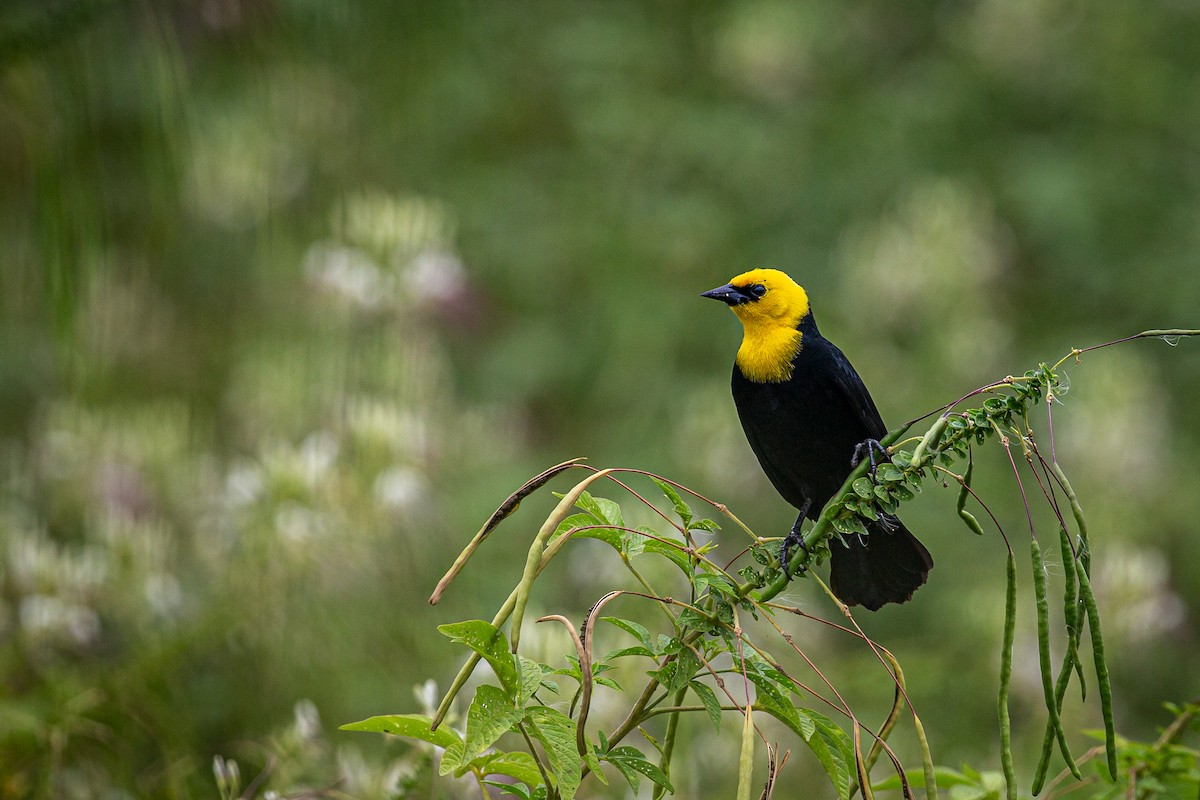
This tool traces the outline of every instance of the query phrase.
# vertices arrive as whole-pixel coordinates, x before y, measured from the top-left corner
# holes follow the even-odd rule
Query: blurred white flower
[[[422,251],[416,255],[405,270],[401,284],[403,291],[413,299],[435,304],[456,300],[467,291],[468,285],[466,268],[460,258],[451,251],[430,249]]]
[[[18,614],[21,626],[31,638],[65,639],[77,645],[86,645],[95,640],[100,632],[100,621],[98,615],[88,607],[67,601],[57,596],[34,594],[21,598]]]
[[[439,700],[438,686],[434,679],[428,679],[422,683],[415,686],[413,690],[414,697],[417,701],[422,713],[431,716],[435,713]]]
[[[411,409],[401,407],[392,401],[365,397],[356,397],[348,401],[346,411],[347,426],[356,441],[369,447],[380,446],[396,456],[419,457],[427,451],[430,439],[429,424],[423,415]]]
[[[244,462],[234,466],[227,474],[225,480],[225,501],[227,506],[235,509],[251,505],[256,502],[262,497],[265,487],[264,471],[259,465],[249,462]]]
[[[319,738],[321,734],[321,724],[319,712],[316,706],[311,700],[301,699],[294,704],[294,728],[298,737],[303,741],[311,741]]]
[[[1105,628],[1135,644],[1161,638],[1181,629],[1185,625],[1187,615],[1185,602],[1170,587],[1170,564],[1162,551],[1152,547],[1136,547],[1117,541],[1106,543],[1102,559],[1096,559],[1095,591],[1101,598]]]
[[[294,502],[289,501],[281,504],[274,516],[275,528],[282,537],[291,542],[300,543],[320,536],[327,532],[329,526],[325,516],[308,508]]]
[[[175,616],[183,604],[184,598],[182,588],[178,580],[173,574],[164,572],[156,572],[146,576],[143,589],[145,598],[151,609],[161,617],[167,618]]]
[[[304,475],[310,488],[314,488],[328,476],[336,461],[339,451],[339,445],[335,437],[327,431],[322,430],[314,432],[305,438],[299,449],[299,455]]]
[[[393,510],[407,509],[419,503],[428,492],[427,482],[421,474],[411,468],[396,466],[386,470],[377,477],[374,486],[374,494],[380,505]]]
[[[366,310],[376,310],[384,306],[394,291],[394,278],[384,273],[376,263],[364,252],[357,248],[326,242],[313,244],[303,258],[304,272],[317,289]]]

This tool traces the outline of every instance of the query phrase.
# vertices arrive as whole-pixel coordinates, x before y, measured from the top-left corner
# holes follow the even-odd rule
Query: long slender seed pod
[[[1061,723],[1053,685],[1049,643],[1049,622],[1048,601],[1044,568],[1040,547],[1036,537],[1031,537],[1031,555],[1037,614],[1039,661],[1045,700],[1050,724],[1054,730],[1060,751],[1073,776],[1079,779],[1083,778],[1071,754]],[[1035,772],[1032,794],[1037,795],[1043,786],[1048,765],[1048,758],[1040,761]]]
[[[1065,474],[1056,461],[1051,461],[1051,468],[1060,482],[1069,502],[1079,530],[1079,534],[1083,542],[1087,542],[1089,538],[1086,523],[1081,506],[1075,493]],[[1083,552],[1079,557],[1083,559]]]
[[[1005,611],[1005,622],[1000,670],[1000,685],[997,703],[1000,728],[1001,761],[1006,783],[1006,792],[1007,800],[1017,800],[1017,784],[1011,742],[1011,725],[1008,700],[1012,674],[1013,658],[1013,647],[1015,635],[1017,596],[1016,563],[1014,553],[1009,548],[1008,554]]]
[[[1076,566],[1075,573],[1084,572],[1090,575],[1090,565],[1091,555],[1086,521],[1079,501],[1068,479],[1055,459],[1049,464],[1067,497],[1079,532],[1080,539],[1077,559],[1072,559]],[[1082,595],[1078,595],[1074,617],[1076,624],[1076,648],[1082,629],[1084,612]],[[1081,696],[1086,699],[1086,683],[1083,676],[1082,664],[1076,651],[1075,663],[1080,682]],[[1064,565],[1068,562],[1064,556]]]
[[[939,795],[931,752],[923,726],[919,717],[914,713],[913,721],[922,755],[922,762],[927,800],[938,800]]]
[[[1064,656],[1064,660],[1055,687],[1055,700],[1060,713],[1062,705],[1073,669],[1073,663],[1077,661],[1069,650]],[[1038,765],[1047,763],[1055,740],[1055,732],[1048,719],[1044,735],[1041,752]]]
[[[753,761],[754,751],[754,729],[751,704],[747,704],[744,711],[744,721],[742,733],[738,775],[737,800],[750,800],[752,789]]]
[[[857,779],[863,796],[863,800],[875,800],[869,777],[869,769],[863,754],[862,747],[861,726],[855,718],[853,724],[853,744]]]
[[[430,728],[436,730],[444,719],[453,701],[482,658],[478,653],[473,652],[457,674],[439,705]],[[499,628],[508,620],[516,605],[520,587],[515,587],[492,619],[492,626]],[[554,541],[545,549],[537,568],[538,575],[545,568],[556,554],[560,551],[570,538],[570,531]]]
[[[1064,623],[1068,634],[1067,649],[1063,670],[1067,674],[1073,669],[1079,678],[1081,701],[1086,700],[1086,683],[1078,653],[1078,649],[1084,613],[1077,589],[1077,572],[1080,568],[1071,546],[1070,536],[1065,527],[1060,526],[1060,549],[1064,570]],[[1060,710],[1063,697],[1060,693],[1059,698]]]
[[[503,502],[489,518],[458,557],[448,571],[438,583],[429,599],[430,605],[436,605],[447,587],[458,574],[483,541],[501,522],[517,510],[522,500],[534,492],[562,472],[578,464],[583,458],[574,458],[551,467],[529,480]]]
[[[567,516],[582,494],[591,483],[610,474],[613,470],[605,469],[591,474],[566,493],[556,507],[546,519],[530,546],[524,571],[517,589],[517,597],[513,609],[509,635],[512,653],[517,653],[522,623],[534,579],[540,571],[539,567],[545,545],[558,526]]]
[[[1112,692],[1104,652],[1099,611],[1086,569],[1079,570],[1079,588],[1087,611],[1097,682],[1105,728],[1105,734],[1107,763],[1110,774],[1115,779],[1117,768],[1114,718],[1112,704]]]

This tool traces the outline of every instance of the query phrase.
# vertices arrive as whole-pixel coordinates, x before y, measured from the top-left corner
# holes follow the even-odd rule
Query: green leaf
[[[546,707],[537,706],[527,709],[526,718],[530,735],[541,743],[545,750],[551,771],[557,782],[559,792],[563,800],[572,800],[580,784],[582,777],[582,759],[576,748],[576,726],[574,721],[557,710]]]
[[[601,783],[607,786],[609,782],[602,771],[601,766],[600,759],[594,746],[588,747],[583,756],[584,761],[588,768],[596,777]]]
[[[647,628],[638,623],[621,618],[607,616],[600,619],[607,622],[629,633],[639,640],[646,649],[653,651],[653,646],[650,634]]]
[[[903,502],[907,502],[912,500],[916,497],[914,493],[906,484],[901,484],[895,487],[896,496]]]
[[[515,701],[520,696],[522,689],[522,682],[519,663],[509,649],[509,644],[505,635],[490,623],[482,620],[470,620],[462,622],[440,625],[437,629],[452,640],[466,645],[488,661],[508,696]]]
[[[603,657],[602,661],[610,661],[619,658],[634,656],[639,656],[653,658],[655,654],[645,647],[639,645],[613,651]]]
[[[619,692],[622,691],[622,686],[613,679],[605,677],[599,677],[594,679],[594,684],[605,686],[613,689]]]
[[[384,733],[418,739],[445,748],[461,743],[462,739],[456,731],[444,725],[435,730],[431,730],[432,718],[423,715],[405,714],[376,716],[357,722],[342,725],[338,730]]]
[[[752,671],[747,671],[747,676],[755,685],[757,690],[754,707],[777,718],[805,740],[811,737],[814,729],[811,719],[801,715],[789,697],[782,692],[777,684],[766,676]]]
[[[888,483],[898,481],[903,478],[903,474],[897,466],[892,464],[884,464],[878,467],[876,474],[877,480]]]
[[[645,550],[648,537],[626,531],[622,531],[622,551],[627,557],[632,558],[641,555]],[[644,529],[652,533],[654,532],[644,526],[640,526],[638,530]]]
[[[605,498],[597,498],[584,490],[576,502],[576,506],[592,515],[595,519],[604,524],[614,525],[624,527],[624,520],[619,505],[613,501]]]
[[[873,482],[868,478],[864,476],[856,479],[852,484],[852,488],[857,495],[864,499],[868,499],[872,497],[874,490]]]
[[[625,522],[619,504],[611,499],[596,497],[594,501],[600,509],[602,514],[602,519],[609,524],[621,527],[625,527]]]
[[[579,538],[590,538],[602,541],[609,545],[617,551],[624,552],[626,532],[602,527],[594,527],[586,530],[580,530],[574,535]],[[608,523],[599,523],[593,520],[588,523],[594,525]]]
[[[586,513],[578,513],[567,516],[557,527],[554,536],[556,538],[564,534],[569,530],[575,528],[584,527],[597,524],[598,520],[593,515]]]
[[[482,784],[496,788],[504,795],[509,795],[521,798],[521,800],[530,800],[532,794],[525,790],[519,784],[515,784],[497,781],[487,780],[485,779]]]
[[[501,689],[488,685],[482,685],[477,690],[467,715],[467,727],[463,754],[461,758],[463,763],[469,762],[498,740],[502,735],[514,727],[524,716],[523,710],[514,706],[512,701]]]
[[[517,751],[490,754],[476,761],[476,766],[483,776],[494,775],[503,775],[513,778],[526,784],[532,788],[542,784],[542,777],[532,756],[528,753]]]
[[[644,754],[630,746],[620,746],[611,750],[605,754],[604,758],[618,768],[636,793],[640,782],[638,776],[643,776],[674,793],[674,789],[666,775],[658,766],[646,760]]]
[[[715,730],[719,733],[722,719],[722,709],[713,689],[706,684],[696,680],[692,680],[689,685],[693,692],[700,700]]]
[[[534,660],[519,656],[522,682],[518,702],[523,706],[542,685],[545,676],[550,670]]]
[[[867,534],[866,528],[858,518],[853,516],[846,517],[834,517],[832,520],[833,527],[840,533],[848,535],[857,534]]]
[[[673,506],[675,511],[680,518],[684,527],[690,527],[694,516],[692,511],[688,505],[680,496],[674,486],[657,478],[650,479],[656,484],[665,497]]]
[[[724,576],[713,573],[700,573],[695,575],[694,582],[697,592],[703,591],[705,587],[724,595],[736,595],[736,587],[727,579]]]
[[[644,543],[644,552],[658,554],[670,560],[685,574],[690,574],[692,565],[691,560],[686,552],[679,547],[655,539],[645,538]]]
[[[438,775],[443,776],[455,771],[462,767],[462,757],[464,753],[464,742],[458,741],[450,747],[446,748],[438,765]]]
[[[804,709],[803,714],[814,724],[815,732],[804,739],[824,768],[831,780],[841,800],[848,800],[851,779],[854,769],[853,745],[848,735],[828,718],[810,709]]]

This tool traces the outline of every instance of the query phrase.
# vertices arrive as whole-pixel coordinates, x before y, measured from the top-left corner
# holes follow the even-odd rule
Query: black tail
[[[902,603],[910,599],[916,589],[925,583],[933,562],[929,552],[895,517],[882,516],[880,521],[868,525],[869,536],[846,536],[846,547],[836,539],[830,541],[831,559],[831,590],[848,606],[861,605],[874,612],[887,603]]]

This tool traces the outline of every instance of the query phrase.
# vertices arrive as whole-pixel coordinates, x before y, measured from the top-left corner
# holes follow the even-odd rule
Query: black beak
[[[726,285],[701,293],[701,297],[708,298],[721,301],[732,307],[746,302],[749,298],[738,289],[731,284]]]

